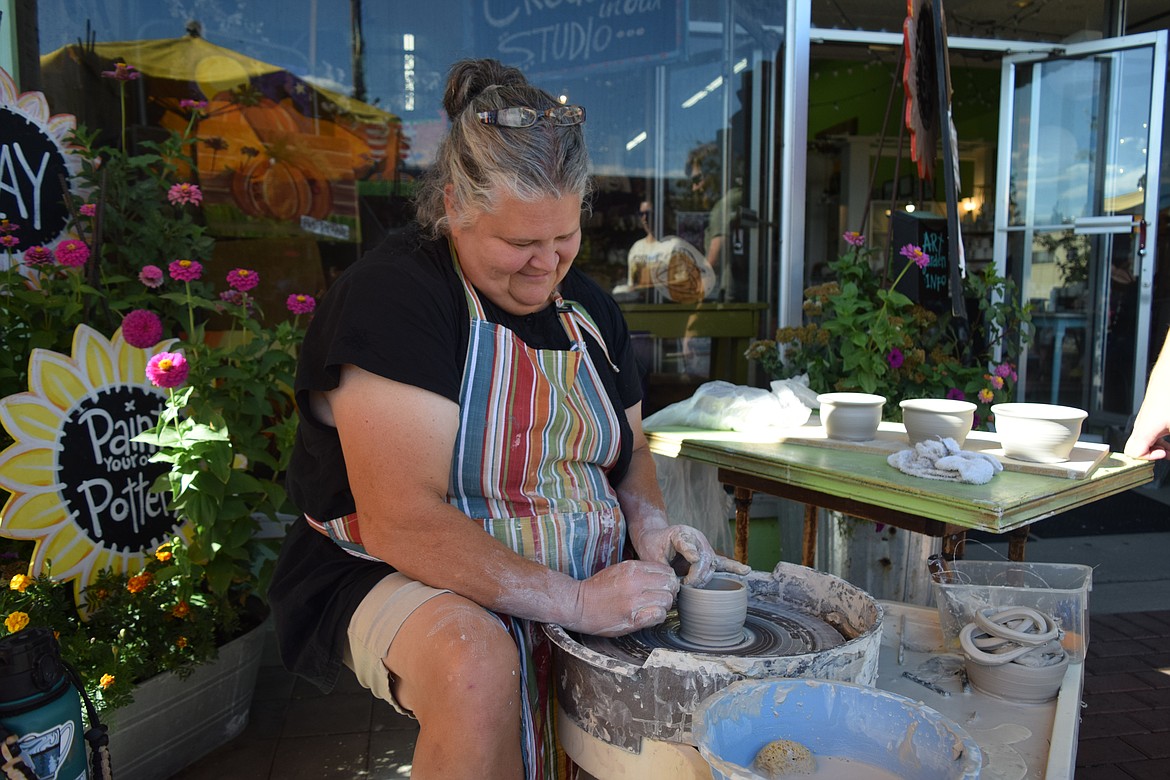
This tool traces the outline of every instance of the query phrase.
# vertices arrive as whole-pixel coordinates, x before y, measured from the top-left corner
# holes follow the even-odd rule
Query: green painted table
[[[1009,535],[1009,559],[1022,561],[1029,524],[1147,483],[1153,479],[1153,463],[1112,453],[1086,478],[1067,478],[1003,470],[984,486],[913,477],[889,466],[884,455],[766,440],[749,433],[674,428],[647,433],[652,451],[662,456],[686,458],[717,467],[719,481],[735,488],[735,558],[746,563],[751,500],[757,491],[806,504],[801,563],[814,566],[817,526],[817,506],[943,539],[943,555],[950,558],[960,556],[967,529]]]

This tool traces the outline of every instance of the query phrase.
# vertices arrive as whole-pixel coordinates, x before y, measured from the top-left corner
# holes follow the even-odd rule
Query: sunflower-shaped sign
[[[56,580],[72,580],[79,603],[82,589],[102,570],[136,571],[146,557],[161,544],[188,531],[167,508],[167,496],[149,490],[167,464],[150,462],[154,449],[132,438],[154,425],[164,405],[164,392],[145,381],[145,368],[149,358],[173,344],[167,340],[148,350],[127,345],[119,328],[110,340],[84,324],[74,331],[71,356],[37,348],[29,360],[29,391],[0,399],[0,422],[15,442],[0,453],[0,488],[11,493],[0,514],[0,536],[36,542],[29,570],[33,577],[49,571]]]
[[[907,16],[904,22],[904,59],[903,84],[906,97],[905,110],[905,123],[911,134],[911,157],[917,164],[919,178],[932,179],[940,131],[938,59],[945,51],[945,41],[935,40],[935,13],[942,14],[941,4],[931,0],[907,0]]]

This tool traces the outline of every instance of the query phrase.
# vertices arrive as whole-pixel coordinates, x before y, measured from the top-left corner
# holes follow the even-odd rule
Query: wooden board
[[[1007,457],[995,433],[972,431],[963,446],[964,450],[984,453],[993,456],[1003,464],[1005,470],[1042,475],[1078,479],[1087,477],[1108,457],[1110,450],[1106,444],[1078,442],[1070,454],[1069,461],[1049,464],[1030,462]],[[797,428],[780,431],[774,441],[866,453],[887,455],[910,447],[903,424],[894,422],[881,422],[876,439],[863,442],[853,442],[828,439],[824,427],[814,420],[810,424]]]

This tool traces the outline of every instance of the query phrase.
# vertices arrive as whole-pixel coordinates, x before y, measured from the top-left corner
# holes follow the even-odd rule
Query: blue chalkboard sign
[[[912,266],[899,283],[897,289],[911,299],[926,308],[939,314],[949,311],[951,306],[950,279],[950,266],[947,218],[939,215],[918,212],[914,213],[895,211],[892,217],[892,235],[891,240],[897,272],[904,261],[898,253],[907,243],[919,246],[931,259],[923,270]]]
[[[477,53],[520,68],[530,75],[603,70],[636,63],[663,62],[682,56],[688,4],[682,0],[558,0],[483,0],[474,4],[475,49]]]

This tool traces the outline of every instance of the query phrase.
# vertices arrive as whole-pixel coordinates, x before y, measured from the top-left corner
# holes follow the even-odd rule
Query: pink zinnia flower
[[[995,398],[994,392],[989,388],[983,388],[978,392],[978,397],[981,402],[987,404],[992,402]]]
[[[178,205],[190,203],[197,206],[204,198],[198,185],[193,184],[186,182],[174,184],[169,190],[167,197],[172,204]]]
[[[146,375],[149,381],[155,386],[168,389],[177,387],[183,384],[189,374],[189,365],[182,353],[161,352],[150,359],[146,367]]]
[[[171,262],[168,267],[169,274],[174,280],[187,282],[195,281],[201,278],[203,268],[201,264],[197,261],[186,259],[179,259]]]
[[[202,111],[207,109],[209,104],[206,100],[185,99],[181,99],[179,104],[182,109],[190,109],[196,111]]]
[[[160,318],[154,312],[143,309],[136,309],[129,312],[124,318],[122,324],[122,332],[124,341],[131,346],[143,349],[151,348],[161,340],[163,333],[163,328]]]
[[[259,282],[259,275],[254,271],[242,268],[236,268],[229,272],[227,276],[227,283],[234,289],[243,292],[249,291],[256,287]]]
[[[97,211],[96,204],[90,203],[80,205],[79,212],[82,216],[90,217],[94,217]]]
[[[19,226],[7,219],[2,219],[0,222],[0,234],[7,234],[12,233],[18,230]]]
[[[162,269],[157,266],[152,264],[148,264],[141,269],[138,275],[139,281],[145,286],[152,289],[156,289],[162,285],[164,281],[164,277]]]
[[[14,249],[19,245],[20,241],[15,235],[5,234],[0,236],[0,245],[8,249]]]
[[[843,235],[843,239],[850,245],[854,247],[860,247],[864,245],[865,237],[860,232],[854,231],[846,231]]]
[[[101,73],[102,77],[115,79],[121,81],[127,81],[139,79],[142,75],[134,66],[121,62],[115,63],[113,71],[104,71]]]
[[[930,261],[930,257],[920,247],[910,244],[905,244],[900,251],[900,254],[908,259],[913,261],[920,269],[926,267]]]
[[[52,250],[42,245],[29,247],[24,253],[24,262],[28,265],[33,266],[46,264],[54,261],[54,254]]]
[[[950,400],[965,400],[965,395],[964,391],[956,387],[951,387],[946,394],[946,398]]]
[[[887,361],[891,368],[896,369],[902,366],[904,362],[904,353],[897,347],[891,349],[887,356]]]
[[[286,306],[289,311],[298,315],[310,313],[314,311],[316,302],[312,296],[304,294],[293,294],[288,296],[286,302]]]
[[[55,252],[58,263],[65,266],[74,267],[79,267],[85,264],[89,257],[90,253],[89,247],[82,241],[72,239],[68,239],[59,243],[56,248]]]

